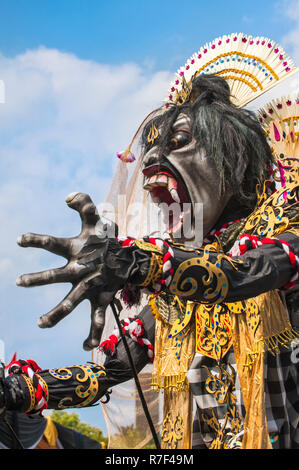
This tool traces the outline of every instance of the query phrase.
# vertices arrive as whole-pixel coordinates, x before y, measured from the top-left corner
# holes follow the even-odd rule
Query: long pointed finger
[[[63,319],[69,314],[85,299],[86,293],[86,286],[84,282],[80,282],[74,289],[72,289],[69,293],[58,305],[46,314],[40,317],[38,324],[39,328],[50,328],[54,326]]]
[[[97,296],[90,299],[91,305],[91,321],[90,332],[88,337],[83,344],[83,348],[86,350],[90,350],[98,346],[100,342],[105,323],[105,315],[107,307],[114,298],[117,290],[109,291],[105,289],[100,292],[98,290]]]
[[[72,282],[78,280],[79,276],[83,276],[90,273],[93,268],[76,263],[71,264],[61,268],[57,268],[35,273],[31,273],[22,275],[16,280],[16,285],[24,287],[32,287],[45,285],[49,284],[56,283]]]
[[[52,236],[47,235],[43,235],[31,233],[26,234],[22,235],[16,240],[18,244],[23,247],[29,247],[42,248],[55,254],[68,258],[70,251],[70,240],[66,238],[60,238]]]
[[[98,306],[95,301],[91,301],[91,324],[90,331],[89,335],[84,342],[83,345],[84,350],[88,351],[93,349],[99,345],[104,327],[105,323],[105,315],[106,307]]]
[[[89,195],[82,193],[78,192],[76,193],[71,193],[66,199],[68,206],[77,211],[80,215],[82,222],[83,229],[87,227],[94,227],[100,220],[100,218],[96,207]]]

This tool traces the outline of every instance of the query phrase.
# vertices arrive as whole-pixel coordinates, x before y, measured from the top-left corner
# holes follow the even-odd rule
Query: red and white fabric
[[[299,257],[294,252],[289,244],[285,241],[280,239],[274,238],[266,238],[260,239],[256,235],[244,234],[237,240],[229,252],[229,256],[241,256],[249,250],[257,248],[264,245],[275,245],[279,247],[284,250],[288,257],[291,265],[296,270],[294,274],[287,285],[283,287],[283,290],[293,288],[299,278]]]
[[[47,391],[44,386],[44,384],[40,378],[40,377],[36,374],[42,370],[34,360],[17,360],[15,354],[11,361],[5,368],[7,375],[16,374],[25,374],[32,382],[35,392],[35,400],[36,400],[34,409],[27,414],[41,413],[45,409],[47,409],[48,405],[46,398],[47,396]]]
[[[222,235],[227,229],[228,227],[245,219],[238,219],[236,220],[227,222],[224,224],[218,229],[214,229],[209,232],[205,237],[203,240],[203,244],[211,243],[216,236],[218,237]]]
[[[173,277],[174,271],[172,260],[174,257],[174,253],[170,245],[164,239],[149,237],[147,237],[143,240],[154,245],[158,247],[162,252],[163,267],[162,272],[162,277],[152,286],[156,294],[159,294],[163,286],[169,287]],[[123,247],[129,247],[134,245],[136,239],[132,238],[127,238],[123,240],[119,240]]]
[[[154,357],[154,348],[148,339],[145,337],[144,333],[143,322],[139,319],[129,318],[122,321],[122,330],[123,334],[129,336],[132,340],[136,342],[141,346],[147,348],[148,357],[153,363]],[[116,327],[111,334],[108,339],[103,341],[98,347],[100,351],[103,351],[113,356],[115,352],[115,348],[121,338],[121,334],[118,327]]]

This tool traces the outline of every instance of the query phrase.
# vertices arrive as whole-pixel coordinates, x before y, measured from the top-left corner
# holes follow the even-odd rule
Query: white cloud
[[[80,191],[89,193],[97,204],[103,201],[108,191],[116,158],[116,152],[126,147],[144,116],[163,101],[171,76],[165,71],[154,73],[133,63],[113,66],[80,59],[73,55],[42,47],[11,58],[0,55],[0,78],[5,85],[6,100],[0,107],[0,185],[1,189],[0,210],[1,229],[0,238],[1,305],[0,310],[2,328],[0,336],[5,342],[7,361],[15,350],[26,357],[32,357],[46,366],[66,365],[69,361],[90,360],[90,354],[82,351],[82,344],[89,331],[89,306],[86,302],[53,330],[40,330],[37,326],[38,317],[52,308],[65,294],[70,286],[47,286],[27,290],[15,286],[15,280],[20,273],[38,271],[63,264],[64,260],[41,250],[23,249],[17,246],[16,240],[19,235],[28,231],[64,236],[76,235],[80,230],[80,217],[67,207],[64,201],[69,192]]]
[[[65,260],[42,250],[19,248],[15,241],[19,235],[28,231],[64,236],[72,236],[80,233],[80,219],[78,214],[68,208],[64,201],[66,196],[73,191],[89,192],[96,204],[103,202],[108,192],[114,168],[117,162],[116,153],[127,146],[145,115],[160,104],[164,98],[172,75],[165,71],[155,73],[134,63],[122,64],[113,66],[80,59],[74,55],[42,47],[11,58],[0,55],[0,82],[5,93],[5,103],[0,104],[0,186],[1,190],[0,209],[1,228],[0,233],[0,314],[1,326],[0,339],[5,341],[6,362],[16,350],[20,358],[34,358],[43,368],[63,366],[91,361],[91,354],[82,350],[82,343],[89,333],[90,315],[89,303],[85,301],[70,315],[52,329],[41,330],[37,325],[38,318],[56,305],[68,292],[70,285],[55,285],[26,289],[15,286],[15,279],[22,273],[37,271],[63,265]],[[103,423],[101,412],[97,413],[80,410],[94,426]]]
[[[286,18],[293,23],[292,27],[288,33],[282,38],[282,45],[287,48],[291,56],[294,60],[297,66],[299,65],[299,4],[297,0],[287,0],[289,1],[284,0],[281,5],[281,10]]]
[[[292,25],[288,33],[281,38],[280,43],[281,45],[291,58],[298,69],[299,65],[299,4],[297,0],[283,0],[276,4],[276,10],[279,11],[281,16],[286,18]],[[249,104],[248,108],[254,111],[262,108],[274,99],[291,95],[298,94],[299,92],[299,71],[298,71],[290,76]]]

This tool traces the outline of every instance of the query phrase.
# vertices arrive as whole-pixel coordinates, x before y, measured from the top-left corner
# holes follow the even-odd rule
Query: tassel
[[[156,391],[165,390],[179,391],[188,390],[189,388],[189,383],[186,377],[186,373],[180,373],[179,375],[175,376],[158,376],[157,374],[153,374],[152,377],[151,389]]]
[[[253,350],[246,354],[245,362],[243,366],[243,370],[247,368],[251,370],[255,362],[260,354],[266,350],[270,352],[274,356],[280,353],[279,347],[277,343],[286,348],[289,348],[291,342],[298,338],[299,338],[299,334],[293,329],[291,329],[272,336],[264,339],[255,344]]]

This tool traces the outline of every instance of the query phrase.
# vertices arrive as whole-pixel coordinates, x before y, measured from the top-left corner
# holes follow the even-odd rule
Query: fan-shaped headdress
[[[148,214],[154,211],[148,200],[147,193],[142,189],[141,156],[133,165],[134,169],[133,176],[128,179],[128,171],[122,162],[133,162],[135,158],[132,152],[133,145],[146,122],[157,112],[165,112],[173,104],[180,106],[185,103],[196,99],[196,94],[192,93],[192,84],[194,79],[202,74],[212,74],[220,76],[226,80],[230,88],[232,102],[239,107],[243,107],[257,100],[262,95],[298,72],[292,60],[285,52],[281,46],[272,40],[264,37],[255,37],[241,33],[234,33],[220,37],[202,47],[187,60],[186,64],[177,71],[169,87],[168,94],[164,102],[159,109],[150,113],[141,124],[129,146],[125,151],[117,154],[121,161],[116,172],[107,201],[114,206],[114,218],[121,229],[125,227],[123,235],[142,236],[149,232]],[[129,206],[138,201],[140,208],[137,214],[131,215]],[[109,219],[111,215],[107,210],[102,213]],[[122,195],[121,204],[117,203],[116,198]],[[152,227],[156,226],[151,217]]]
[[[225,78],[229,85],[233,103],[239,107],[243,107],[256,98],[267,91],[296,70],[292,60],[278,44],[268,38],[248,36],[240,33],[218,38],[204,46],[190,57],[185,65],[178,70],[174,79],[170,85],[168,98],[165,107],[173,103],[180,105],[192,98],[192,80],[202,74],[214,74]]]

